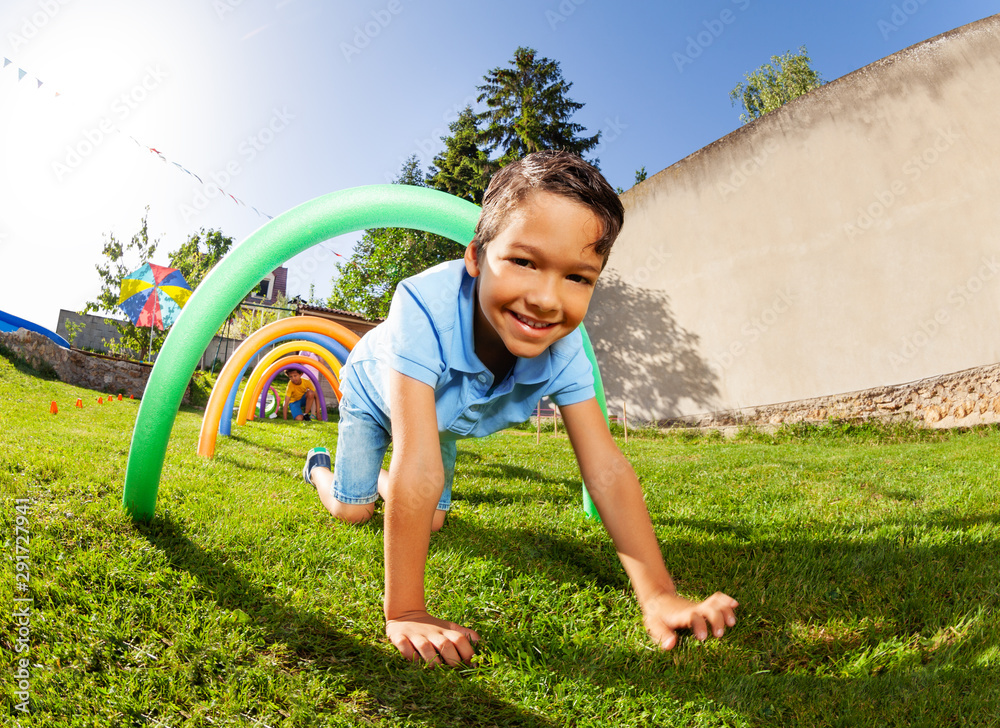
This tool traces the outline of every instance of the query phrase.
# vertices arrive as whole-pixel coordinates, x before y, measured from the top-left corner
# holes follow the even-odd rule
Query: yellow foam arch
[[[236,350],[223,367],[212,390],[201,425],[197,451],[200,456],[210,458],[214,456],[219,424],[224,411],[229,393],[249,361],[263,348],[282,336],[305,332],[312,332],[329,336],[351,350],[361,338],[341,325],[323,318],[308,316],[298,316],[279,320],[263,327],[246,339]]]
[[[237,424],[242,425],[249,419],[254,408],[261,395],[266,378],[262,377],[262,373],[273,364],[290,354],[294,355],[301,351],[307,351],[317,354],[339,380],[341,365],[334,355],[322,346],[309,341],[291,341],[280,345],[271,351],[256,365],[244,390],[237,417]],[[312,362],[311,366],[322,369],[315,360],[305,357],[301,357]]]

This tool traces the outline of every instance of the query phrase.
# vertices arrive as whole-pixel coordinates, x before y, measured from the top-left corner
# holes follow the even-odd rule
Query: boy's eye
[[[527,259],[521,258],[515,258],[511,261],[516,265],[524,267],[531,265],[531,261]]]
[[[589,285],[593,282],[584,276],[577,274],[572,274],[568,276],[568,280],[584,284]]]

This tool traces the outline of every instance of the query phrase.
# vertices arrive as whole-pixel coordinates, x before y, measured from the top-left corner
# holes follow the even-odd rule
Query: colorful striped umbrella
[[[192,292],[182,273],[177,269],[146,263],[123,279],[118,304],[136,326],[141,327],[149,326],[151,330],[151,342],[153,329],[165,330],[175,322]]]

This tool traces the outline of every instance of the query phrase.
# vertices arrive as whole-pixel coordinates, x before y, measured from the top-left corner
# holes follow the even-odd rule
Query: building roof
[[[334,309],[302,303],[297,303],[297,315],[315,314],[326,315],[335,315],[347,317],[363,322],[373,324],[379,324],[383,319],[369,319],[357,313],[342,310]]]

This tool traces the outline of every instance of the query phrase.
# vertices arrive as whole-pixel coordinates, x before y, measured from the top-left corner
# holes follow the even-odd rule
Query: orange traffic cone
[[[98,402],[98,404],[103,404],[103,398],[101,397],[99,397]]]
[[[120,402],[123,398],[122,395],[123,394],[119,393],[117,398]]]
[[[56,401],[52,401],[50,407],[50,413],[52,414],[56,414],[58,413],[58,409]]]
[[[82,398],[78,398],[76,403],[76,407],[79,408],[83,408]]]
[[[132,395],[130,395],[130,400],[134,400],[134,396]]]

